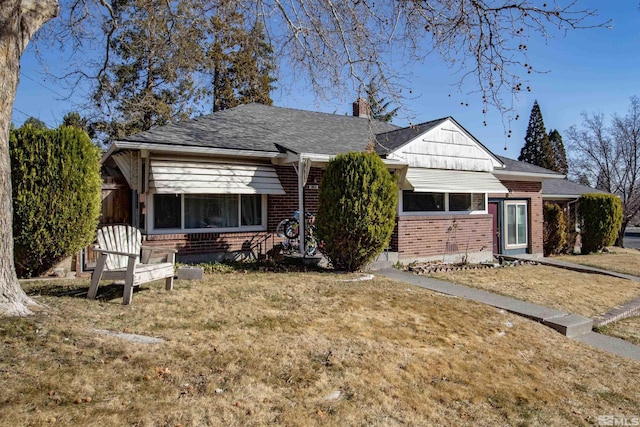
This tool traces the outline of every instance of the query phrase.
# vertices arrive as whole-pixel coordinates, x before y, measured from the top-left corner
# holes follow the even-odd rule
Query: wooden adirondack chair
[[[100,280],[124,280],[123,304],[130,304],[134,287],[144,283],[166,278],[166,290],[171,290],[173,286],[175,255],[177,251],[173,249],[149,247],[142,246],[142,239],[140,231],[133,227],[125,225],[117,225],[100,228],[97,233],[97,244],[94,249],[98,254],[96,267],[92,275],[91,284],[87,295],[88,299],[95,299]],[[165,262],[155,263],[148,263],[155,252],[167,253]]]

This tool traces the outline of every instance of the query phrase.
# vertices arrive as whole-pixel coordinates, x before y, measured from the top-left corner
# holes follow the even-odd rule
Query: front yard
[[[174,426],[317,425],[543,425],[570,426],[597,423],[597,416],[609,414],[636,416],[640,401],[640,389],[628,386],[630,379],[640,376],[640,363],[621,358],[568,339],[542,325],[493,308],[442,295],[377,277],[370,281],[346,282],[350,276],[327,273],[249,273],[207,274],[201,282],[176,282],[175,291],[165,293],[162,282],[148,285],[134,295],[132,306],[120,306],[121,299],[90,301],[79,297],[52,295],[88,287],[87,281],[32,283],[25,285],[42,305],[36,316],[24,319],[0,319],[0,386],[3,391],[0,425]],[[96,333],[96,329],[141,334],[165,339],[160,344],[140,344]]]
[[[603,275],[583,273],[552,267],[528,265],[491,270],[477,270],[440,273],[431,276],[437,278],[513,297],[538,304],[589,317],[594,317],[626,302],[640,297],[640,283]],[[551,258],[578,264],[585,265],[632,275],[640,276],[640,251],[636,249],[626,249],[613,247],[607,252],[596,254],[555,256]],[[640,315],[602,327],[599,332],[624,339],[640,346]]]

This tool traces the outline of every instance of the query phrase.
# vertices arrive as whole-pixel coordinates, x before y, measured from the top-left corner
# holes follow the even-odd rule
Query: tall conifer
[[[543,120],[541,111],[537,99],[533,105],[525,138],[525,144],[521,150],[518,160],[549,169],[554,170],[556,166],[554,156],[553,149],[546,131]]]
[[[548,137],[551,144],[554,156],[555,171],[566,175],[568,172],[568,164],[566,155],[566,151],[564,146],[561,134],[555,129],[550,132]]]

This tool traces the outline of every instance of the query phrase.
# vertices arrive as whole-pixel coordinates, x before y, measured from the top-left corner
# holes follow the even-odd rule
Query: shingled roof
[[[378,154],[383,155],[395,150],[411,141],[420,135],[434,128],[446,120],[448,118],[442,118],[403,128],[399,128],[386,132],[380,133],[376,135],[376,143],[375,150]]]
[[[519,172],[531,174],[557,175],[561,178],[563,174],[544,168],[528,163],[511,159],[503,156],[495,155],[505,166],[504,171],[511,172]]]
[[[542,184],[542,193],[544,198],[550,199],[555,197],[558,198],[578,198],[584,194],[595,193],[609,194],[605,191],[580,184],[565,179],[561,179],[553,180],[545,180]]]
[[[272,152],[280,152],[283,148],[296,153],[311,153],[331,155],[352,151],[364,151],[374,135],[398,128],[388,123],[364,118],[315,112],[263,105],[253,103],[221,111],[180,123],[159,127],[121,139],[120,141],[195,147]]]

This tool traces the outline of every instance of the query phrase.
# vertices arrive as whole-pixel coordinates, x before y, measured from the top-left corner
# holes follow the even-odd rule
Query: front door
[[[498,216],[499,208],[499,202],[488,202],[488,212],[493,218],[492,222],[493,226],[492,228],[493,238],[493,254],[500,254],[500,241],[499,220]]]

